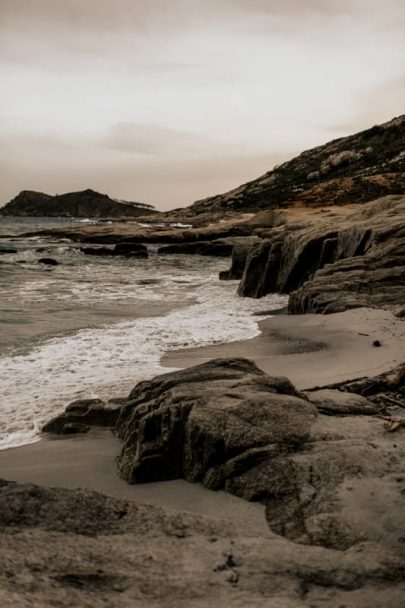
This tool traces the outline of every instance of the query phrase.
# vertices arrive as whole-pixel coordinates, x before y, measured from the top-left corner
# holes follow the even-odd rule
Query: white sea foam
[[[80,330],[72,335],[56,337],[39,344],[26,354],[15,356],[6,356],[0,359],[0,387],[2,395],[0,405],[0,449],[30,443],[38,439],[41,425],[63,409],[66,404],[73,399],[96,396],[103,398],[126,395],[136,382],[166,371],[160,364],[160,359],[165,352],[176,349],[200,346],[251,338],[259,334],[257,318],[252,316],[252,312],[277,308],[285,303],[285,297],[271,296],[258,300],[237,297],[235,293],[236,284],[232,282],[219,282],[213,274],[196,283],[196,275],[184,275],[176,278],[178,285],[190,286],[194,281],[192,294],[197,303],[176,310],[165,316],[140,318],[117,323],[100,328]],[[154,285],[145,285],[145,299],[153,299]]]

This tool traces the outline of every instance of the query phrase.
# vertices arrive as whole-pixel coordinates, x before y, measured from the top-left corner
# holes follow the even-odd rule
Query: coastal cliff
[[[304,152],[291,160],[276,167],[262,176],[225,193],[197,201],[189,208],[192,213],[199,214],[217,210],[254,211],[299,205],[318,207],[326,203],[338,205],[368,201],[384,195],[401,193],[404,187],[405,153],[404,147],[405,137],[405,114],[386,123],[378,125],[354,135],[338,139]]]
[[[38,216],[61,217],[134,217],[157,213],[153,206],[140,203],[128,202],[110,198],[108,195],[97,192],[91,189],[82,191],[63,194],[54,196],[39,192],[24,190],[2,208],[0,210],[0,216]]]

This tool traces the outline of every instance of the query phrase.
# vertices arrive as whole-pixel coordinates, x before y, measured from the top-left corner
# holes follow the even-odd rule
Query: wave
[[[116,396],[125,396],[137,382],[168,371],[160,365],[161,357],[168,351],[235,341],[252,338],[260,333],[257,322],[252,313],[263,310],[270,311],[279,307],[285,303],[287,297],[270,295],[260,300],[236,297],[234,282],[219,282],[216,275],[212,275],[193,288],[189,295],[194,297],[196,303],[173,311],[164,316],[139,318],[134,320],[121,322],[95,329],[84,329],[73,334],[50,339],[34,347],[30,352],[16,356],[7,356],[0,359],[0,377],[3,387],[3,397],[0,406],[0,449],[30,443],[39,439],[42,424],[61,411],[69,401],[80,398],[97,397],[107,399]],[[187,278],[195,281],[196,276]]]

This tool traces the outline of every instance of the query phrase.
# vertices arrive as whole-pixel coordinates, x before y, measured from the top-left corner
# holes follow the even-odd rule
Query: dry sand
[[[277,315],[260,322],[261,335],[252,339],[207,347],[171,352],[162,359],[162,365],[169,368],[186,368],[219,357],[245,357],[254,360],[258,367],[271,375],[281,375],[289,377],[298,389],[302,389],[329,384],[359,377],[376,375],[392,368],[405,360],[405,322],[386,310],[362,308],[329,315]],[[373,345],[375,339],[381,343],[380,348]]]

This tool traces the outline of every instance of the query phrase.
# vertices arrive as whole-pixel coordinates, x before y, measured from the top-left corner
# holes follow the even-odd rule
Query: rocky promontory
[[[129,202],[110,198],[107,194],[102,194],[91,189],[81,191],[52,196],[44,193],[26,190],[22,191],[13,199],[0,209],[0,216],[29,216],[101,218],[120,217],[135,217],[158,213],[153,206],[141,203]]]
[[[273,228],[256,230],[262,240],[254,246],[243,250],[235,249],[230,276],[241,279],[238,292],[241,296],[260,297],[273,292],[290,294],[289,309],[290,313],[330,313],[363,306],[403,306],[405,299],[405,195],[385,197],[353,208],[348,206],[338,212],[333,207],[323,208],[319,214],[289,212],[284,214],[284,223]]]

